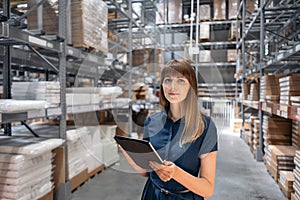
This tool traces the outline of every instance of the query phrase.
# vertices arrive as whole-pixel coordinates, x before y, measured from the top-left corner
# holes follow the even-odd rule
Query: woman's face
[[[190,84],[188,80],[183,76],[179,76],[166,76],[163,80],[163,85],[162,83],[163,88],[163,91],[166,98],[171,104],[174,103],[179,103],[183,101],[186,97],[190,88]]]

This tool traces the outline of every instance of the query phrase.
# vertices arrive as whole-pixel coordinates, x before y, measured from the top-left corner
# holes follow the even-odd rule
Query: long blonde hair
[[[182,103],[182,109],[184,113],[185,118],[185,122],[180,142],[181,145],[186,143],[195,141],[199,137],[200,137],[205,128],[205,125],[203,120],[202,115],[198,107],[198,93],[197,82],[195,72],[188,60],[179,59],[175,59],[169,61],[165,66],[162,71],[161,75],[160,92],[160,102],[161,106],[165,109],[169,109],[171,103],[167,100],[163,91],[162,84],[163,81],[166,76],[178,75],[179,74],[184,76],[189,82],[191,86],[185,99]]]

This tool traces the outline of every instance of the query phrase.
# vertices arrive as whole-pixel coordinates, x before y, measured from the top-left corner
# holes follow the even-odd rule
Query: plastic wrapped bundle
[[[173,22],[173,24],[177,24],[178,22],[178,24],[182,23],[182,0],[169,0],[168,3],[168,22],[172,24]]]
[[[214,20],[226,20],[226,5],[225,0],[214,0]]]
[[[52,162],[53,157],[52,150],[59,146],[63,143],[63,140],[59,139],[31,138],[33,137],[4,137],[0,139],[0,195],[1,199],[22,200],[38,199],[53,190],[54,185],[52,181],[52,173],[53,169]]]
[[[239,7],[239,0],[229,0],[228,7],[229,5],[228,10],[228,17],[231,21],[231,19],[236,19],[237,17],[237,11]]]
[[[108,11],[107,4],[100,0],[73,0],[71,4],[72,33],[72,42],[75,47],[80,47],[91,48],[100,53],[106,55],[108,51],[107,35],[108,31],[108,20],[107,22]]]
[[[210,21],[211,19],[211,12],[210,5],[200,5],[200,21]]]
[[[45,109],[46,106],[47,108],[47,102],[43,101],[25,100],[21,100],[5,99],[1,99],[0,102],[0,113],[12,113],[23,112],[31,110],[38,110]]]

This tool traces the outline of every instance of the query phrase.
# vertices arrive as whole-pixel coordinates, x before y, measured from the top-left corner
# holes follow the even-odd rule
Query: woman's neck
[[[180,109],[182,109],[180,104],[171,104],[170,107],[169,113],[168,113],[170,117],[173,121],[176,121],[180,119],[183,115],[182,110]]]

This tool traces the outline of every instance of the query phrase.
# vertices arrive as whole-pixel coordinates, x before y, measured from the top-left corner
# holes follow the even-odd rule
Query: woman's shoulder
[[[215,126],[215,124],[213,120],[210,116],[203,114],[202,113],[202,118],[204,122],[206,130],[208,128],[216,127]]]
[[[162,121],[163,119],[163,118],[167,117],[165,112],[164,111],[160,111],[162,112],[159,112],[152,114],[146,118],[145,123],[145,125],[147,125],[151,122]]]

